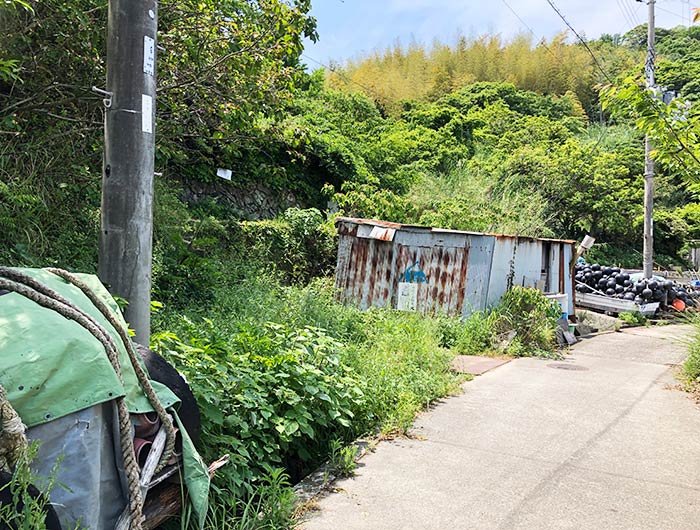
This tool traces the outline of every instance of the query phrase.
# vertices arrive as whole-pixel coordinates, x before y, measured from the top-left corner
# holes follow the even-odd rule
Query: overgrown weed
[[[55,513],[50,513],[50,494],[57,487],[64,487],[56,480],[62,460],[60,457],[53,467],[48,477],[37,476],[31,468],[31,464],[36,457],[39,449],[39,443],[35,441],[29,444],[27,450],[22,452],[16,464],[9,481],[0,488],[3,497],[8,497],[12,500],[8,503],[0,503],[0,528],[4,529],[29,530],[46,530],[48,524],[54,525],[58,522]],[[81,526],[78,522],[72,530],[80,530]]]
[[[692,392],[700,393],[700,317],[695,316],[687,322],[694,326],[694,331],[688,345],[689,355],[683,366],[683,378],[688,390]]]
[[[518,334],[505,351],[512,355],[544,355],[554,351],[554,308],[540,293],[516,288],[504,297],[505,302],[491,312],[477,313],[463,323],[458,318],[432,317],[386,309],[360,310],[337,303],[331,279],[317,279],[304,286],[284,286],[275,275],[260,274],[224,285],[214,291],[214,304],[205,312],[196,305],[186,312],[165,308],[154,316],[155,327],[170,330],[154,334],[152,346],[166,357],[187,377],[203,413],[202,453],[208,460],[230,452],[232,461],[215,476],[212,524],[264,508],[255,500],[271,469],[283,468],[295,482],[328,457],[344,474],[352,471],[355,456],[344,445],[365,433],[387,436],[405,435],[419,412],[446,395],[457,392],[465,377],[450,370],[454,354],[494,352],[499,335],[511,328]],[[230,506],[221,492],[240,500]]]
[[[330,447],[329,465],[338,477],[344,478],[353,476],[357,465],[355,460],[358,453],[357,448],[354,444],[346,445],[339,439],[336,439],[331,442]]]

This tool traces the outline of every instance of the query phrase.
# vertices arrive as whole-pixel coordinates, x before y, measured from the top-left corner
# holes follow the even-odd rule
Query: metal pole
[[[111,94],[105,102],[105,145],[103,165],[101,231],[98,273],[111,292],[126,299],[129,303],[125,312],[126,319],[135,331],[137,342],[148,345],[150,332],[150,294],[151,288],[155,107],[156,84],[155,65],[157,23],[157,1],[110,0],[108,12],[107,63],[107,92]]]
[[[645,139],[644,199],[644,235],[643,258],[643,273],[645,278],[651,278],[653,271],[653,213],[654,191],[654,162],[650,155],[653,148],[648,134]],[[654,8],[655,0],[648,0],[648,26],[647,55],[645,69],[647,87],[651,89],[655,88],[655,73],[654,69],[655,55],[655,12]]]

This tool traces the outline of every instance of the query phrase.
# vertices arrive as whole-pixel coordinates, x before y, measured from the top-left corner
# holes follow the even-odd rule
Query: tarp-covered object
[[[117,332],[100,312],[78,288],[46,270],[36,269],[18,269],[56,291],[92,317],[110,333],[118,349],[124,384],[119,381],[100,342],[79,324],[16,293],[0,295],[0,383],[5,387],[10,402],[30,429],[29,436],[42,442],[38,465],[46,477],[56,462],[56,456],[62,455],[63,461],[58,480],[73,490],[71,500],[88,509],[106,512],[84,521],[82,527],[99,528],[112,518],[125,503],[121,488],[119,444],[113,445],[114,433],[112,405],[116,397],[125,396],[130,413],[149,412],[153,410],[138,383],[127,353]],[[206,467],[187,436],[183,436],[185,478],[195,513],[203,520],[207,507],[209,479]],[[113,311],[120,323],[126,327],[114,301],[96,276],[78,275]],[[177,408],[178,398],[165,386],[155,381],[150,381],[164,406]],[[64,488],[55,488],[50,498],[55,504],[67,501]],[[72,505],[62,519],[73,524],[81,510]],[[107,471],[104,466],[111,466],[115,470]],[[96,430],[88,434],[90,425]]]

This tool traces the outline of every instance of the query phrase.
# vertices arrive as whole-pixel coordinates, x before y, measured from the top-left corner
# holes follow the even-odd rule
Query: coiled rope
[[[6,394],[5,390],[0,384],[0,470],[8,472],[12,472],[22,453],[26,451],[28,447],[28,442],[25,434],[26,428],[21,419],[8,400]]]
[[[123,383],[121,368],[117,349],[112,337],[97,321],[54,290],[28,275],[16,270],[0,266],[0,289],[11,291],[21,295],[48,309],[55,311],[62,316],[79,324],[101,343],[113,368],[119,379]],[[161,470],[173,452],[175,436],[171,417],[165,412],[140,364],[135,357],[136,353],[128,336],[106,305],[81,281],[70,273],[57,269],[50,269],[51,272],[74,284],[91,300],[117,331],[124,344],[140,384],[164,425],[168,436],[168,443],[159,464]],[[139,469],[134,452],[129,411],[124,397],[116,398],[118,416],[120,444],[128,486],[131,530],[141,530],[143,519],[142,511],[143,505],[139,481]]]

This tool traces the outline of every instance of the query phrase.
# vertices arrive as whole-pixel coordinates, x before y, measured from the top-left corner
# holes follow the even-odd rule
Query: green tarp
[[[29,428],[125,395],[130,413],[148,412],[153,409],[141,390],[125,349],[118,334],[99,311],[79,289],[44,269],[18,269],[56,291],[94,318],[111,334],[118,349],[122,368],[123,385],[119,380],[112,367],[101,344],[82,326],[16,293],[11,293],[0,296],[0,382],[5,388],[10,401]],[[185,476],[196,513],[202,520],[206,512],[209,483],[206,467],[187,438],[184,442],[185,456]],[[89,275],[78,275],[102,299],[111,307],[122,325],[126,327],[116,304],[97,277]],[[152,380],[153,386],[166,409],[178,404],[178,399],[166,386]]]

